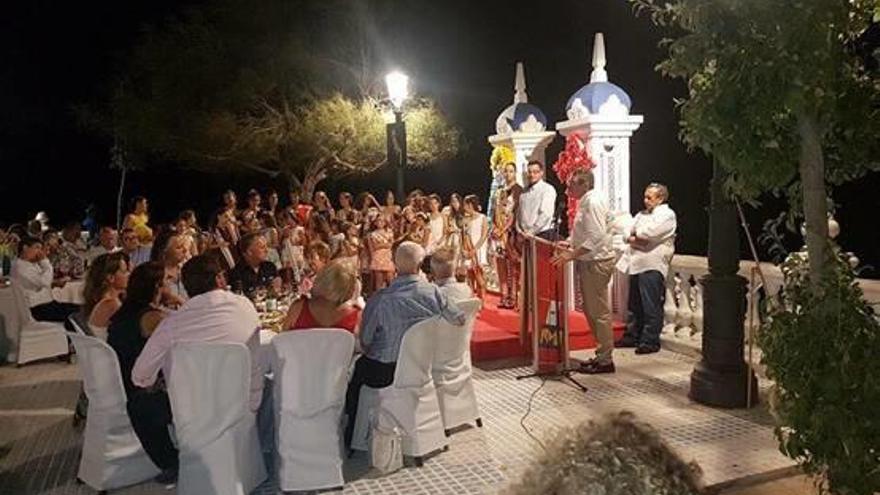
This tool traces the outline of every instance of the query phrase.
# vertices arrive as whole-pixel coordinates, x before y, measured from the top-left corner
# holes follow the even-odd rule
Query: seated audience
[[[455,253],[453,249],[446,247],[435,250],[430,260],[431,272],[434,278],[434,282],[446,296],[450,303],[454,303],[460,301],[473,298],[473,293],[469,285],[457,280],[454,273]]]
[[[150,252],[151,250],[149,246],[141,246],[137,236],[133,229],[129,228],[124,228],[121,233],[121,251],[128,256],[130,268],[132,269],[150,260]]]
[[[64,276],[74,279],[79,279],[83,277],[85,272],[86,246],[81,237],[80,227],[78,222],[74,221],[66,224],[61,233],[62,239],[58,251],[57,258],[53,260],[53,267]]]
[[[178,453],[167,428],[172,422],[169,398],[163,386],[144,388],[136,387],[132,381],[132,370],[148,339],[165,316],[165,312],[159,307],[165,274],[165,267],[159,262],[147,262],[138,266],[131,272],[123,304],[110,319],[107,341],[117,354],[121,375],[127,398],[127,411],[134,430],[149,457],[162,472],[156,480],[165,483],[175,481],[178,464]]]
[[[520,482],[509,487],[504,493],[511,495],[553,494],[560,495],[606,494],[649,495],[663,494],[696,495],[703,493],[700,468],[695,464],[685,463],[660,437],[650,425],[636,421],[632,413],[621,412],[606,417],[595,423],[591,421],[575,428],[568,428],[561,431],[525,472]]]
[[[84,302],[82,314],[86,317],[86,321],[94,336],[106,341],[108,328],[111,318],[122,305],[122,299],[128,284],[129,274],[129,268],[126,255],[120,252],[99,255],[91,264],[85,280],[83,291]]]
[[[251,389],[249,403],[252,411],[256,411],[260,403],[263,385],[261,362],[259,358],[259,334],[260,322],[253,304],[245,298],[225,290],[227,283],[225,274],[215,256],[200,255],[193,258],[183,266],[182,277],[185,288],[190,297],[179,309],[166,317],[148,340],[132,371],[132,382],[138,387],[148,387],[154,384],[161,369],[165,377],[169,376],[172,365],[171,350],[176,343],[186,341],[196,341],[242,343],[250,348],[252,355]]]
[[[267,288],[271,287],[280,291],[281,281],[276,266],[268,260],[268,244],[265,238],[259,233],[250,233],[243,236],[239,243],[239,248],[241,255],[241,259],[229,274],[229,282],[234,291],[250,294],[260,288]]]
[[[187,253],[185,243],[182,236],[177,235],[171,228],[161,228],[151,248],[151,260],[160,262],[165,266],[166,274],[165,285],[163,291],[163,303],[171,307],[179,306],[189,297],[181,278],[181,267],[185,260]]]
[[[360,311],[351,301],[356,297],[359,287],[358,274],[352,264],[337,260],[326,265],[316,275],[309,297],[303,297],[291,305],[282,328],[289,330],[317,328],[341,328],[354,333],[359,320]]]
[[[420,276],[420,267],[425,255],[424,247],[406,240],[395,250],[394,263],[398,275],[389,286],[379,290],[370,297],[364,310],[359,337],[359,341],[364,354],[357,362],[347,390],[345,409],[349,419],[345,434],[345,443],[350,446],[361,385],[379,388],[392,384],[401,342],[407,330],[420,321],[439,315],[451,323],[459,326],[465,324],[465,315],[455,307],[448,305],[446,297],[437,286],[427,282]]]
[[[116,229],[110,226],[104,226],[100,228],[99,235],[99,244],[87,250],[86,258],[90,264],[99,256],[117,251],[119,248],[117,243],[118,237]]]
[[[67,279],[55,280],[53,267],[45,255],[41,239],[25,236],[20,242],[18,247],[19,253],[12,265],[11,274],[12,283],[21,288],[26,302],[34,319],[40,321],[66,322],[68,316],[80,309],[79,305],[55,301],[51,290],[54,285],[63,285]]]

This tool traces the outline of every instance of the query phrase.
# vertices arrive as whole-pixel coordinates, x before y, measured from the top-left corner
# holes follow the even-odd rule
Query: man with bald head
[[[439,287],[424,280],[420,273],[420,267],[425,257],[425,249],[420,245],[409,240],[400,244],[394,254],[394,260],[397,276],[390,285],[374,293],[367,302],[363,312],[359,337],[363,355],[357,362],[347,391],[345,408],[349,419],[345,434],[346,445],[350,446],[361,385],[379,388],[390,386],[393,380],[399,351],[404,334],[416,323],[438,315],[455,325],[462,326],[465,322],[465,314],[450,303]]]

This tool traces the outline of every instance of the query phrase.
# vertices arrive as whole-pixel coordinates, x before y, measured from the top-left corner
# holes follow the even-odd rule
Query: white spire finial
[[[605,69],[606,61],[605,53],[604,38],[602,33],[595,33],[592,60],[592,65],[593,69],[590,78],[590,82],[608,82],[608,76]]]
[[[524,72],[524,68],[522,62],[517,62],[516,68],[515,85],[515,90],[514,103],[528,103],[528,98],[526,92],[526,86]]]

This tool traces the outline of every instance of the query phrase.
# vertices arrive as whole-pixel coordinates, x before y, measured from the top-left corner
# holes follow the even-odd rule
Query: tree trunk
[[[828,255],[828,217],[827,200],[825,184],[825,167],[821,144],[821,133],[815,115],[801,114],[798,118],[798,131],[800,138],[800,148],[799,171],[802,187],[802,197],[803,209],[806,227],[806,243],[809,261],[809,267],[810,279],[814,287],[817,287],[822,278]]]
[[[312,198],[317,185],[327,177],[327,169],[323,160],[319,160],[307,167],[305,171],[302,183],[302,198],[306,201],[311,201]]]
[[[116,214],[117,219],[116,220],[117,230],[121,230],[122,222],[122,207],[124,188],[126,179],[127,171],[127,167],[123,166],[121,169],[121,174],[117,197]]]

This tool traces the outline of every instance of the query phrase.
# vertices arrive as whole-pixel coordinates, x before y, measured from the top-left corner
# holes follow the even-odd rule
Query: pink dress
[[[392,257],[392,251],[390,247],[386,247],[373,250],[370,259],[370,269],[376,271],[393,272],[395,269]],[[393,235],[389,230],[383,231],[375,231],[370,234],[373,243],[390,246],[393,241]]]

